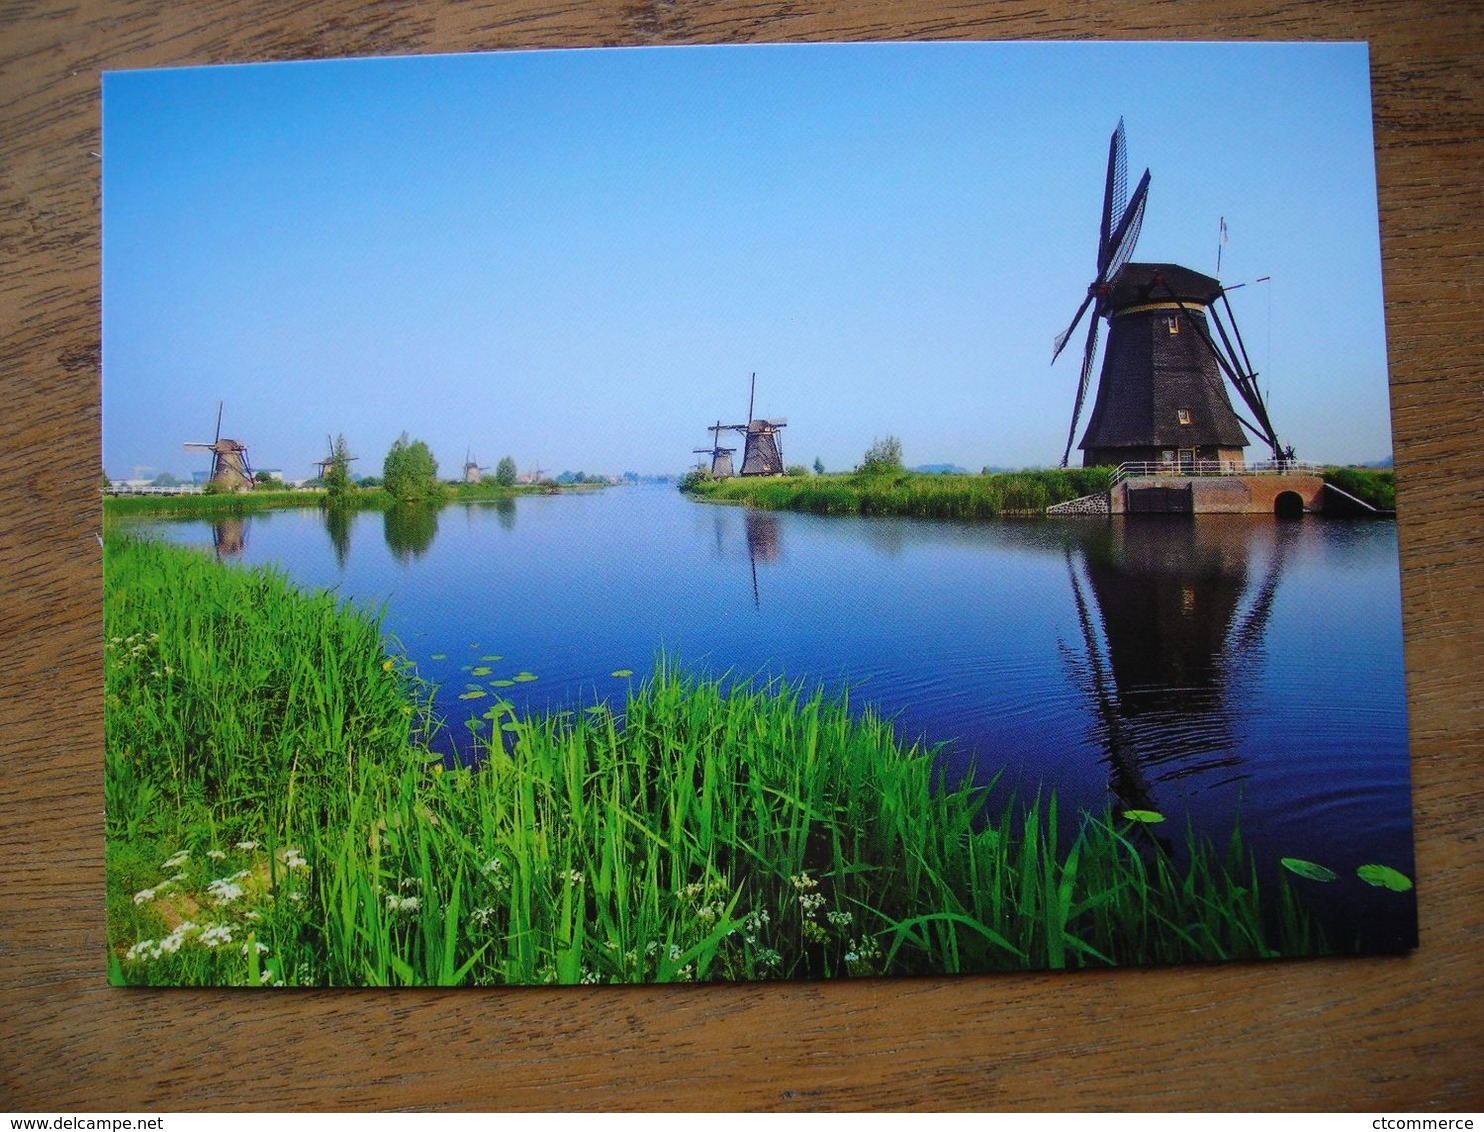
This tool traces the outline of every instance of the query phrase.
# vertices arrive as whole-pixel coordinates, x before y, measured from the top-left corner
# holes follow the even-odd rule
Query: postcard
[[[103,428],[107,975],[114,984],[248,986],[567,985],[857,978],[1399,953],[1418,945],[1397,537],[1368,60],[1365,44],[884,43],[593,49],[110,72],[103,76]]]

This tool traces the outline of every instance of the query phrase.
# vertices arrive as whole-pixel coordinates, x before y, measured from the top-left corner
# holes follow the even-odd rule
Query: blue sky
[[[785,460],[848,469],[877,436],[898,435],[908,464],[1052,466],[1060,459],[1075,391],[1082,331],[1052,367],[1049,353],[1092,279],[1108,134],[1124,117],[1131,184],[1147,165],[1153,181],[1135,260],[1174,262],[1214,274],[1219,218],[1229,226],[1222,281],[1272,280],[1235,290],[1231,299],[1281,438],[1304,459],[1359,463],[1391,452],[1367,52],[1363,44],[883,44],[640,48],[296,63],[109,73],[103,77],[103,456],[108,472],[205,470],[209,458],[180,444],[210,438],[218,400],[225,401],[223,433],[247,441],[253,464],[307,477],[331,433],[343,433],[369,475],[402,430],[429,443],[449,477],[470,450],[488,467],[508,453],[522,469],[681,472],[709,440],[706,424],[745,418],[749,375],[757,372],[757,415],[786,416]]]

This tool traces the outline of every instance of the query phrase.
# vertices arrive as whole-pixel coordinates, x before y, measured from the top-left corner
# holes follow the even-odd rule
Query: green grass
[[[1380,510],[1395,511],[1396,507],[1395,476],[1393,470],[1347,467],[1325,467],[1323,474],[1325,481]]]
[[[234,517],[272,509],[325,506],[327,502],[327,492],[312,490],[257,490],[248,492],[161,496],[103,496],[104,519],[155,515],[217,517]],[[548,494],[561,491],[594,490],[604,485],[519,484],[507,487],[488,481],[477,484],[444,484],[442,493],[434,499],[419,501],[418,505],[432,505],[453,502],[500,501],[532,494]],[[342,504],[350,510],[388,510],[400,502],[380,487],[352,488]]]
[[[326,493],[319,491],[283,490],[232,492],[167,496],[103,496],[104,519],[142,515],[221,516],[233,517],[264,510],[287,508],[320,506],[324,501]]]
[[[905,472],[875,475],[863,474],[742,478],[687,483],[686,489],[697,498],[720,502],[738,502],[765,509],[783,509],[828,514],[895,515],[942,519],[992,519],[1008,515],[1042,515],[1047,507],[1107,488],[1109,469],[1079,468],[976,475],[945,475]]]
[[[1054,796],[988,810],[984,791],[946,788],[929,752],[904,743],[870,706],[777,682],[758,688],[696,678],[664,659],[618,703],[530,718],[502,699],[480,700],[486,743],[480,768],[448,770],[426,747],[428,690],[384,643],[376,615],[294,589],[277,573],[223,567],[194,552],[109,535],[105,548],[106,800],[110,975],[116,982],[323,985],[595,983],[943,973],[1305,954],[1321,946],[1288,887],[1262,895],[1239,837],[1218,848],[1188,837],[1178,864],[1139,821],[1106,813],[1060,822]]]

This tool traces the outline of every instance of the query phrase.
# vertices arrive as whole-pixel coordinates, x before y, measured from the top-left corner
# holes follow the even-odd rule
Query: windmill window
[[[1191,415],[1189,409],[1179,408],[1176,410],[1178,423],[1183,426],[1187,426],[1191,424]]]
[[[1178,334],[1180,330],[1180,318],[1177,314],[1176,316],[1167,317],[1167,322],[1168,332],[1172,335]]]

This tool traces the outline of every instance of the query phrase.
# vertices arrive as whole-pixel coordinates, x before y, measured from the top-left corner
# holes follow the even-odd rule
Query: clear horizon
[[[676,474],[691,466],[711,424],[745,417],[750,374],[757,373],[757,416],[786,417],[785,462],[848,470],[877,437],[899,436],[908,465],[1055,466],[1065,441],[1080,360],[1081,332],[1051,367],[1051,343],[1075,312],[1093,272],[1108,134],[1124,118],[1131,180],[1151,168],[1149,205],[1134,258],[1215,273],[1220,219],[1228,226],[1220,273],[1234,308],[1281,439],[1303,460],[1356,464],[1389,458],[1391,442],[1367,49],[1364,44],[906,44],[589,49],[116,72],[103,76],[103,458],[108,474],[204,471],[210,458],[180,446],[210,438],[220,400],[223,434],[246,442],[253,465],[302,479],[325,454],[325,434],[343,434],[369,476],[402,431],[431,445],[444,477],[456,478],[469,451],[487,468],[509,454],[522,471]]]

